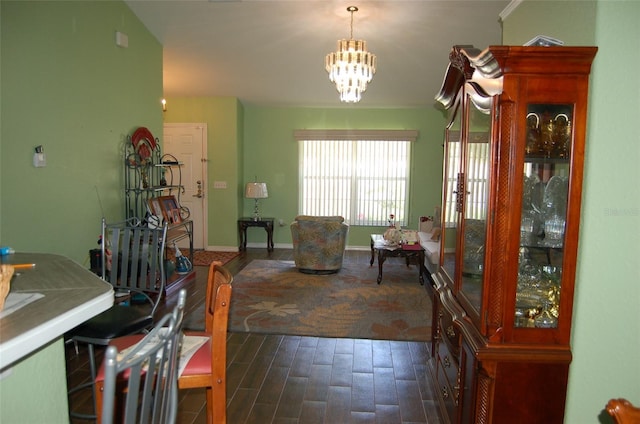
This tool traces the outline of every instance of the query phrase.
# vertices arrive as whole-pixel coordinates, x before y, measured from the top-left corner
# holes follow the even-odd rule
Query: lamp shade
[[[246,183],[245,192],[245,197],[248,198],[253,199],[268,198],[268,192],[266,183],[256,182]]]

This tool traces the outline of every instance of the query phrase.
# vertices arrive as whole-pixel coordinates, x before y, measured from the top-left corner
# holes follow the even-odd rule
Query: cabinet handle
[[[454,338],[456,334],[455,335],[455,331],[452,325],[448,327],[447,326],[446,333],[449,338]]]
[[[464,197],[463,193],[465,192],[464,187],[464,173],[458,173],[458,177],[456,183],[456,190],[452,192],[456,194],[455,205],[456,205],[455,210],[457,212],[462,212],[464,204]]]
[[[451,363],[449,358],[448,355],[443,358],[443,364],[445,368],[449,368],[451,367]]]
[[[443,399],[447,399],[449,397],[449,393],[447,387],[445,386],[443,386],[441,390],[442,391],[442,395]]]

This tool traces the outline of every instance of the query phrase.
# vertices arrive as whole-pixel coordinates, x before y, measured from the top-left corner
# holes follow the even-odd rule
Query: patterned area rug
[[[228,262],[234,258],[239,255],[239,252],[226,252],[214,251],[198,250],[194,250],[193,266],[209,266],[211,262],[216,261],[220,261],[224,264]],[[170,248],[167,252],[167,258],[173,260],[175,257],[175,252]],[[182,253],[188,256],[185,251],[181,249]]]
[[[231,332],[248,332],[278,334],[395,340],[430,341],[431,302],[425,288],[419,285],[416,266],[407,267],[402,260],[385,262],[382,285],[376,283],[378,265],[346,265],[339,273],[331,275],[311,275],[299,273],[291,261],[254,260],[234,278],[229,327]],[[203,328],[202,319],[199,325],[194,318],[203,316],[203,307],[194,312],[184,324],[188,329],[190,324]]]

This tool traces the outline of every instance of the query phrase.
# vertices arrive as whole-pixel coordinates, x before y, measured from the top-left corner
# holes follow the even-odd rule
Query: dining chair
[[[101,377],[96,383],[96,391],[101,394],[98,412],[98,423],[105,424],[120,422],[127,424],[149,423],[166,424],[176,423],[177,413],[177,390],[178,354],[182,334],[181,330],[186,299],[186,289],[181,289],[176,307],[157,322],[153,329],[137,343],[124,351],[119,352],[115,346],[109,346],[105,354],[104,365],[101,370]]]
[[[91,381],[79,385],[69,390],[69,396],[78,391],[90,387],[94,388],[96,372],[94,345],[107,346],[111,340],[121,336],[145,332],[153,325],[154,314],[163,295],[166,279],[164,264],[164,254],[167,232],[167,224],[160,228],[150,228],[135,219],[109,225],[103,217],[101,237],[101,258],[102,278],[113,285],[117,302],[109,309],[90,319],[72,330],[66,335],[67,339],[77,343],[87,343],[88,350]],[[95,403],[96,395],[93,391],[94,414],[83,414],[71,411],[71,417],[89,419],[95,419]]]
[[[228,322],[232,288],[233,276],[220,262],[214,261],[209,266],[205,304],[205,332],[185,331],[185,336],[205,336],[209,339],[192,357],[178,378],[178,389],[206,388],[206,400],[207,420],[208,424],[226,424],[226,355]]]
[[[640,423],[640,408],[636,407],[627,400],[621,398],[619,399],[610,399],[606,406],[606,410],[613,419],[616,424],[636,424]]]
[[[207,339],[189,359],[178,376],[178,389],[206,388],[206,410],[208,423],[222,424],[226,423],[226,354],[228,321],[232,287],[233,276],[220,262],[214,261],[209,265],[205,304],[205,331],[184,331],[185,337],[202,337]],[[143,335],[131,335],[114,339],[111,344],[122,350],[137,343]],[[98,391],[97,396],[99,405],[101,395]],[[98,381],[102,378],[99,372]]]

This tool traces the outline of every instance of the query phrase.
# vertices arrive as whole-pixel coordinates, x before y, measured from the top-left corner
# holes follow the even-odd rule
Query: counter
[[[10,293],[39,293],[42,297],[17,309],[7,315],[7,305],[0,321],[0,423],[30,423],[69,424],[64,341],[64,333],[112,306],[113,302],[113,291],[112,286],[78,264],[60,255],[18,253],[0,258],[5,263],[36,263],[36,268],[18,271],[19,275],[13,277]]]
[[[30,292],[41,293],[43,297],[19,309],[0,320],[0,371],[4,369],[61,336],[66,332],[112,306],[113,302],[113,291],[112,286],[75,262],[63,256],[51,254],[17,253],[3,257],[3,263],[36,263],[35,269],[18,270],[12,279],[10,293]]]

